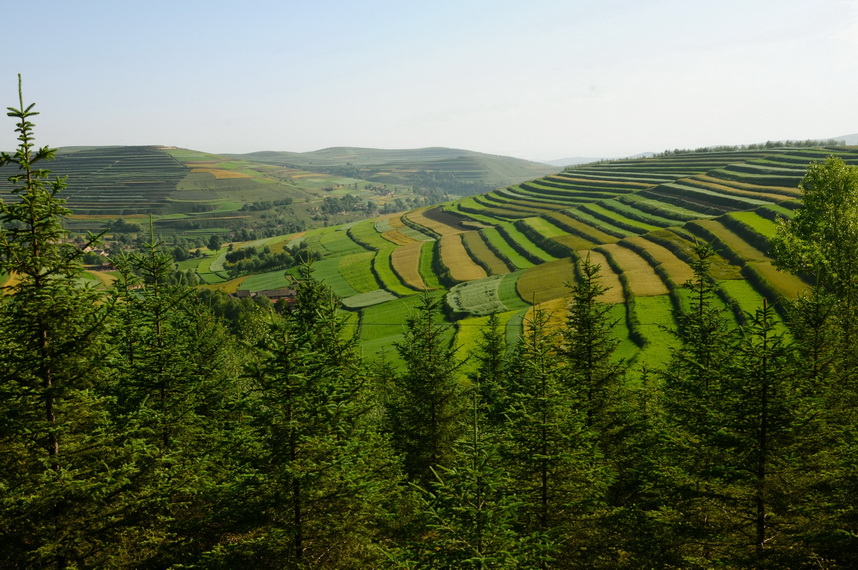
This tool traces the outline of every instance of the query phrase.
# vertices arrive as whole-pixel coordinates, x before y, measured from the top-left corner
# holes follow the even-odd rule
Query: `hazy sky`
[[[553,159],[570,156],[611,157],[676,148],[838,136],[858,132],[858,0],[566,0],[296,1],[148,0],[144,2],[45,0],[4,5],[0,73],[0,107],[16,104],[16,73],[23,73],[25,99],[37,102],[39,143],[54,146],[114,144],[167,144],[212,152],[307,151],[333,146],[396,148],[447,146],[532,159]],[[12,119],[4,119],[0,149],[15,146]]]

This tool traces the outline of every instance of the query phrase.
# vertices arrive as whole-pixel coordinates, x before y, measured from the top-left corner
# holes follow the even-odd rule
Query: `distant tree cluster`
[[[115,233],[123,233],[127,234],[132,233],[138,233],[142,232],[142,228],[139,224],[127,221],[122,218],[118,218],[118,219],[106,225],[108,230],[109,231]]]
[[[759,150],[787,148],[827,147],[836,146],[845,146],[845,141],[834,139],[808,139],[805,140],[767,141],[763,143],[754,143],[747,145],[724,145],[705,147],[700,147],[696,149],[679,149],[667,150],[652,156],[656,157],[664,157],[677,155],[697,153],[724,152],[748,150]]]
[[[236,276],[251,273],[259,273],[289,268],[307,263],[321,258],[318,252],[311,251],[304,241],[285,249],[281,252],[273,253],[268,245],[260,249],[251,246],[228,251],[225,256],[226,262],[225,268],[231,275]]]
[[[272,201],[267,201],[251,202],[243,204],[241,211],[266,211],[273,210],[279,206],[289,206],[293,201],[291,197],[281,199]]]
[[[351,322],[341,314],[331,289],[313,278],[311,263],[303,265],[292,302],[279,313],[263,300],[233,299],[177,280],[173,257],[155,237],[116,257],[117,279],[106,292],[81,285],[81,249],[67,239],[62,179],[51,181],[44,164],[55,151],[33,147],[33,109],[22,98],[10,114],[18,120],[19,148],[0,162],[17,167],[15,202],[0,202],[0,274],[15,274],[0,296],[0,568],[858,568],[858,382],[858,260],[858,168],[834,159],[811,167],[802,184],[805,207],[790,221],[782,221],[772,245],[779,266],[814,276],[812,291],[786,308],[786,327],[776,321],[773,307],[765,303],[738,328],[714,299],[710,247],[699,243],[670,358],[655,369],[635,370],[617,358],[611,306],[603,304],[599,266],[581,258],[563,325],[550,327],[547,313],[535,308],[519,342],[510,347],[497,317],[491,316],[469,361],[451,345],[437,297],[427,293],[393,346],[403,365],[363,360]],[[241,254],[237,263],[260,257],[264,250]]]
[[[323,214],[331,215],[361,210],[366,209],[366,204],[358,195],[347,194],[341,197],[326,196],[318,207],[319,211]]]

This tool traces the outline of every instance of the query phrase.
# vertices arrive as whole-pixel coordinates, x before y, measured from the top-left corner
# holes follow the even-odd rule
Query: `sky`
[[[571,157],[621,157],[676,148],[747,144],[770,140],[824,138],[858,133],[858,0],[431,0],[342,0],[226,2],[221,0],[148,0],[144,2],[38,0],[0,9],[6,24],[0,40],[0,106],[17,105],[17,73],[23,76],[25,102],[36,102],[38,143],[53,146],[106,145],[169,145],[216,153],[243,153],[264,150],[305,152],[335,146],[386,148],[452,147],[535,160]],[[0,149],[15,147],[13,119],[0,122]]]

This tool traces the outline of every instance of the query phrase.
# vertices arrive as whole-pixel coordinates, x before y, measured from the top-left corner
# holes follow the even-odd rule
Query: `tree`
[[[399,482],[387,442],[379,433],[377,420],[380,415],[373,401],[368,376],[357,355],[355,340],[344,335],[344,322],[337,314],[338,303],[329,289],[311,278],[308,269],[296,288],[295,304],[280,318],[275,316],[266,334],[258,340],[259,360],[246,368],[251,390],[249,401],[255,444],[248,458],[255,472],[240,491],[246,502],[238,519],[243,528],[229,544],[221,544],[206,557],[216,567],[298,568],[354,568],[374,565],[379,554],[375,548],[383,507]]]
[[[566,320],[566,325],[562,332],[562,354],[565,362],[564,381],[570,393],[575,395],[577,409],[585,412],[587,425],[599,431],[604,435],[611,423],[612,408],[617,401],[619,391],[623,382],[623,364],[614,360],[614,354],[619,341],[613,333],[616,321],[610,317],[611,306],[597,300],[608,289],[600,283],[601,265],[591,263],[589,256],[580,263],[581,281],[571,287],[572,296]]]
[[[479,403],[489,430],[495,430],[503,424],[504,420],[503,414],[506,407],[508,395],[505,391],[506,382],[505,375],[507,360],[507,345],[505,331],[501,326],[497,314],[492,313],[482,332],[480,341],[472,355],[476,362],[476,366],[470,377],[473,384],[472,389],[478,390]]]
[[[418,536],[393,558],[403,567],[413,567],[418,564],[441,568],[519,568],[531,565],[529,544],[519,536],[514,527],[519,504],[513,493],[509,493],[510,481],[500,457],[496,434],[486,425],[482,386],[477,375],[470,392],[471,405],[468,413],[463,417],[462,438],[455,443],[452,465],[433,468],[436,478],[428,489],[422,489],[420,509],[416,526]],[[495,339],[491,327],[484,336],[483,345],[493,346]]]
[[[841,158],[830,157],[825,163],[811,163],[800,185],[802,207],[791,220],[779,220],[776,234],[772,241],[772,253],[779,268],[811,275],[820,294],[832,295],[837,301],[837,308],[829,314],[831,324],[837,327],[839,333],[836,338],[842,373],[849,377],[858,366],[858,351],[855,340],[857,328],[855,316],[858,311],[858,257],[854,254],[858,246],[858,166],[846,165]],[[855,382],[851,381],[850,390],[856,390]]]
[[[709,278],[710,258],[716,254],[709,245],[700,243],[695,246],[696,258],[692,264],[693,276],[685,285],[691,292],[689,310],[678,315],[678,328],[675,334],[680,344],[673,352],[667,367],[660,372],[664,383],[664,402],[669,464],[665,468],[672,480],[672,501],[664,510],[664,515],[679,541],[687,546],[682,554],[685,564],[708,564],[720,555],[718,549],[727,532],[717,502],[710,499],[723,491],[718,485],[718,473],[728,462],[719,438],[722,433],[724,418],[722,414],[725,382],[735,353],[735,336],[723,308],[714,304],[714,287]]]
[[[463,363],[456,356],[456,349],[447,346],[446,328],[438,323],[440,311],[438,301],[427,295],[423,297],[421,307],[406,319],[404,341],[396,343],[396,348],[405,365],[405,370],[396,379],[396,395],[389,410],[395,447],[403,455],[405,472],[408,478],[426,490],[435,479],[434,471],[451,465],[454,445],[458,435],[462,410],[462,389],[458,373]]]
[[[217,251],[221,248],[222,242],[220,236],[216,234],[212,234],[209,239],[207,243],[208,248],[213,251]]]
[[[501,452],[510,475],[511,483],[509,490],[521,503],[516,529],[539,547],[534,557],[540,567],[558,566],[567,567],[574,564],[597,565],[598,549],[588,550],[597,531],[594,522],[600,511],[609,479],[598,456],[598,449],[593,432],[586,427],[586,412],[577,408],[563,381],[562,358],[559,352],[556,334],[547,328],[548,315],[538,308],[526,322],[525,336],[512,354],[505,374],[507,398]]]
[[[792,271],[810,273],[822,288],[845,300],[854,301],[858,291],[858,260],[854,254],[858,241],[858,166],[846,165],[842,159],[832,156],[823,163],[811,163],[800,185],[802,207],[792,219],[781,219],[778,223],[777,233],[772,243],[772,252],[779,267]]]
[[[0,565],[15,567],[111,566],[123,562],[124,548],[134,542],[144,549],[146,531],[136,524],[137,505],[133,497],[141,463],[150,451],[109,415],[110,399],[104,395],[113,373],[112,358],[107,339],[111,302],[97,292],[76,282],[82,273],[81,251],[67,240],[62,220],[69,213],[60,194],[66,185],[63,179],[48,180],[50,172],[41,165],[54,157],[55,149],[34,147],[33,105],[25,106],[19,77],[19,108],[10,107],[8,115],[17,119],[19,147],[14,154],[0,154],[0,165],[16,165],[19,173],[11,177],[18,200],[0,204],[0,272],[16,276],[0,296],[0,518]]]
[[[772,245],[772,253],[779,268],[805,273],[815,281],[812,290],[791,305],[789,324],[806,363],[801,372],[815,386],[827,427],[823,452],[829,455],[826,467],[815,488],[823,491],[818,500],[828,505],[825,513],[819,512],[811,541],[816,544],[820,555],[846,566],[854,566],[857,562],[858,542],[851,530],[858,520],[858,513],[851,498],[858,492],[858,469],[854,461],[858,446],[858,383],[855,378],[858,371],[858,259],[854,254],[858,245],[858,166],[846,165],[840,158],[831,157],[823,163],[812,163],[801,183],[803,207],[792,220],[780,220]]]

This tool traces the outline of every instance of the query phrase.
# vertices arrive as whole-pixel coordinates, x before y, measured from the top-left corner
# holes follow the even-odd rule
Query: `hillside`
[[[535,177],[556,169],[522,160],[451,149],[426,149],[418,151],[379,151],[371,149],[332,149],[298,155],[302,160],[286,161],[293,153],[263,153],[231,157],[171,147],[140,146],[62,147],[50,167],[56,176],[68,176],[69,185],[65,194],[73,213],[69,228],[78,231],[103,229],[119,218],[136,219],[143,224],[151,214],[160,233],[193,233],[206,237],[213,233],[232,233],[244,229],[258,235],[272,235],[309,227],[348,222],[382,212],[405,209],[426,203],[437,203],[455,189],[482,191]],[[6,178],[12,174],[0,169],[0,195],[7,195],[11,187]],[[348,165],[351,159],[382,165],[358,170]]]
[[[794,297],[808,285],[799,278],[776,270],[768,256],[768,242],[778,218],[791,216],[798,205],[798,185],[809,163],[834,154],[858,165],[858,148],[835,147],[706,152],[614,161],[568,168],[563,172],[432,207],[256,242],[255,246],[267,245],[273,250],[302,242],[324,256],[316,265],[317,276],[331,285],[359,328],[368,355],[401,338],[402,320],[424,293],[444,297],[449,320],[454,326],[456,343],[471,345],[490,312],[499,313],[511,340],[521,334],[521,324],[536,304],[556,312],[559,319],[568,291],[567,284],[575,278],[577,260],[585,256],[602,265],[604,283],[611,287],[603,299],[614,305],[623,356],[643,362],[664,359],[670,332],[655,323],[674,323],[674,310],[688,303],[682,285],[691,276],[691,251],[696,239],[711,243],[719,253],[713,268],[720,301],[739,323],[766,298],[771,302]],[[281,271],[229,280],[227,271],[208,269],[200,274],[211,286],[228,291],[269,289],[287,284]],[[210,267],[223,268],[224,249]]]
[[[386,184],[436,184],[448,193],[461,195],[479,193],[496,187],[509,185],[556,171],[554,166],[510,157],[494,155],[459,149],[436,147],[417,149],[379,149],[352,147],[334,147],[306,153],[278,152],[267,151],[240,155],[226,155],[237,159],[312,169],[349,176]]]

